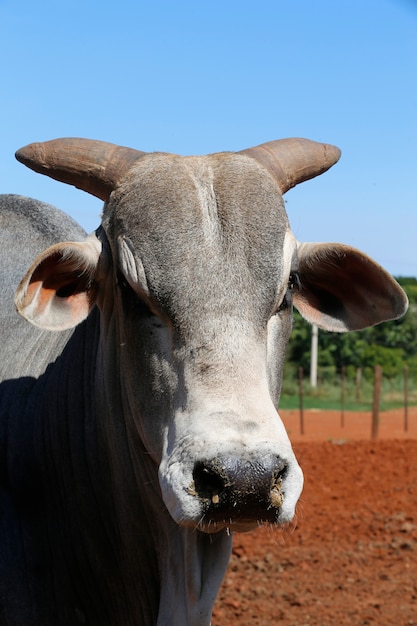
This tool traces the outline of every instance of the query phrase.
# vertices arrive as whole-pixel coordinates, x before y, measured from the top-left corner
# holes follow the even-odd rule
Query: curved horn
[[[323,173],[339,160],[341,152],[337,147],[300,138],[292,138],[272,141],[239,152],[255,159],[267,169],[276,180],[283,194],[297,184]]]
[[[33,143],[17,151],[16,159],[35,171],[46,175],[56,180],[73,185],[103,200],[107,200],[118,182],[136,160],[140,158],[147,153],[105,142],[76,138],[64,138],[40,143]]]

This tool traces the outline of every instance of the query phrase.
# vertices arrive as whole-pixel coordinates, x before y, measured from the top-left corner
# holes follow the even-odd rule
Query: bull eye
[[[290,273],[288,281],[287,289],[280,305],[278,308],[278,312],[287,310],[291,307],[292,301],[292,292],[300,287],[300,280],[298,272],[294,271]]]
[[[130,286],[122,273],[118,273],[117,280],[117,286],[122,289],[125,290],[131,289]]]
[[[300,280],[299,273],[295,271],[294,271],[290,273],[290,274],[288,282],[288,288],[291,292],[295,289],[299,289],[300,287]]]
[[[137,293],[135,291],[129,283],[122,272],[118,272],[117,275],[117,280],[116,284],[119,290],[125,295],[137,297]]]

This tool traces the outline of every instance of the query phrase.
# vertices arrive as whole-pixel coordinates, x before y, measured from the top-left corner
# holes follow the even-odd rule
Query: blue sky
[[[144,150],[194,154],[241,149],[280,137],[300,136],[337,145],[342,149],[342,159],[330,172],[287,193],[287,210],[295,236],[302,241],[342,241],[364,250],[395,275],[417,276],[417,0],[259,0],[193,0],[116,0],[59,0],[0,0],[1,141],[0,148],[1,192],[28,195],[54,204],[74,216],[89,232],[98,225],[102,203],[84,193],[31,172],[15,161],[14,151],[27,143],[65,136],[77,136],[100,139]]]

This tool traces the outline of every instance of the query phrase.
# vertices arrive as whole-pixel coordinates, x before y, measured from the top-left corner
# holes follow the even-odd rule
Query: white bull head
[[[47,250],[36,260],[21,283],[15,300],[20,313],[40,328],[59,330],[79,324],[96,304],[100,308],[101,328],[95,397],[102,415],[121,416],[139,436],[158,472],[163,501],[177,524],[211,533],[224,529],[247,530],[265,521],[277,523],[291,521],[302,487],[302,474],[277,411],[285,350],[291,329],[292,303],[306,319],[325,329],[339,332],[358,329],[400,316],[407,310],[405,294],[391,277],[365,254],[341,244],[298,244],[291,233],[281,196],[291,187],[325,171],[340,158],[338,148],[301,139],[276,141],[238,153],[224,153],[200,157],[182,157],[162,153],[148,154],[89,140],[67,139],[28,146],[17,153],[17,158],[33,169],[86,190],[106,201],[101,227],[83,243],[60,243]]]

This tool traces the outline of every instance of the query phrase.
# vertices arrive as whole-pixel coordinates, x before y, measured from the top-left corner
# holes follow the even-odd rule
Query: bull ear
[[[341,332],[363,329],[381,322],[398,318],[405,314],[408,304],[407,296],[399,285],[383,268],[362,252],[346,245],[321,243],[303,243],[298,246],[300,284],[298,290],[294,291],[294,305],[306,320],[326,330]]]
[[[89,237],[83,242],[66,242],[53,245],[38,256],[22,280],[16,292],[15,299],[16,308],[20,314],[34,325],[44,330],[64,330],[74,327],[86,318],[95,303],[97,291],[97,285],[95,278],[102,245],[94,235]]]

